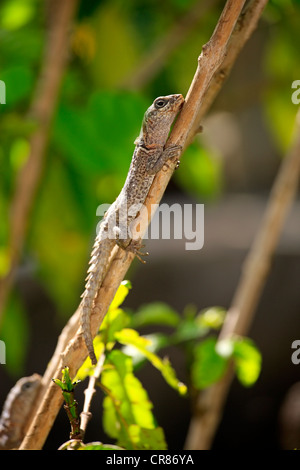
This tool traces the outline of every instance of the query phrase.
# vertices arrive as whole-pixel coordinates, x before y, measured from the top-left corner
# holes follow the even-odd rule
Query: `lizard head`
[[[170,95],[157,97],[152,104],[147,110],[144,117],[143,126],[143,140],[146,146],[152,143],[164,145],[167,139],[172,124],[176,116],[184,103],[184,97],[180,94],[174,94]]]

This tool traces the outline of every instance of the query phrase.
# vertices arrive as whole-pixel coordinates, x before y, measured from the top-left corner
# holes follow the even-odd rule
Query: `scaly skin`
[[[82,295],[81,310],[81,322],[82,332],[92,363],[96,365],[97,361],[93,347],[93,340],[90,329],[90,320],[95,297],[101,285],[109,266],[109,260],[113,247],[117,244],[125,250],[132,251],[139,257],[140,240],[132,240],[128,231],[131,223],[138,215],[140,206],[144,203],[156,173],[160,170],[169,159],[178,157],[182,147],[174,145],[164,149],[172,123],[182,106],[184,101],[182,95],[169,95],[164,97],[158,97],[148,109],[145,114],[140,134],[135,143],[136,145],[126,181],[120,194],[116,200],[110,207],[100,225],[100,230],[96,238],[92,252],[85,291]]]
[[[10,391],[6,399],[0,419],[0,450],[8,450],[19,447],[24,437],[28,422],[28,417],[38,392],[41,382],[41,376],[37,374],[33,374],[32,376],[20,378]]]

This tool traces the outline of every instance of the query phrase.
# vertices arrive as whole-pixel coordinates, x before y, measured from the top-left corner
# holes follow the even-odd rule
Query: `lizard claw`
[[[140,241],[136,240],[137,241],[133,240],[131,242],[126,249],[127,250],[135,254],[135,255],[138,259],[138,260],[144,264],[146,264],[146,261],[141,257],[148,256],[149,256],[149,253],[140,251],[140,249],[145,247],[145,245],[141,245]]]

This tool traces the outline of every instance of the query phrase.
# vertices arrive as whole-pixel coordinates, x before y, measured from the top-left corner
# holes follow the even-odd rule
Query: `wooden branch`
[[[15,192],[11,205],[9,250],[10,256],[10,269],[8,273],[0,282],[0,318],[3,312],[8,295],[13,284],[16,269],[19,263],[26,235],[30,215],[35,196],[42,174],[45,154],[52,120],[55,110],[60,88],[68,57],[68,48],[70,28],[78,0],[69,0],[61,3],[57,1],[53,12],[47,45],[41,71],[31,109],[28,114],[37,122],[37,128],[30,139],[30,151],[27,161],[18,175]]]
[[[176,143],[184,146],[193,131],[193,127],[198,118],[205,100],[205,93],[216,72],[225,58],[227,45],[240,13],[244,4],[242,0],[228,0],[211,39],[204,48],[198,60],[198,67],[181,113],[177,120],[167,145]],[[67,331],[56,350],[55,355],[44,377],[44,397],[27,435],[22,444],[21,449],[41,449],[61,404],[61,398],[58,390],[49,381],[49,370],[54,371],[52,378],[60,377],[62,367],[68,365],[70,369],[70,376],[74,375],[87,356],[87,351],[79,328],[76,334],[69,342],[68,332],[73,329],[68,327]],[[134,257],[131,253],[127,253],[116,247],[112,255],[111,265],[95,300],[95,306],[91,320],[91,333],[95,336],[120,283],[123,279]],[[152,204],[158,204],[170,179],[174,169],[175,164],[169,166],[168,171],[161,171],[155,178],[145,204],[148,210],[140,221],[142,228],[140,233],[144,232],[150,220],[150,209]]]
[[[193,124],[189,138],[187,140],[186,145],[188,145],[198,131],[201,120],[205,116],[230,73],[240,52],[243,48],[257,26],[259,20],[265,7],[269,0],[251,0],[246,4],[245,8],[239,17],[229,41],[225,58],[215,74],[205,95],[203,103]]]
[[[219,337],[219,341],[237,335],[245,336],[249,329],[267,277],[284,222],[297,191],[300,172],[300,111],[298,111],[296,122],[296,134],[294,142],[289,152],[283,160],[271,192],[263,220],[244,264],[243,271],[230,308],[227,314],[225,322]],[[213,439],[215,431],[222,415],[222,411],[233,376],[233,371],[231,367],[222,381],[200,395],[197,406],[197,411],[191,422],[186,444],[186,449],[209,449]]]

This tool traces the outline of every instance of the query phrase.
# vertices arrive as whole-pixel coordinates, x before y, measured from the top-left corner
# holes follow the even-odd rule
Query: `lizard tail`
[[[83,337],[93,366],[97,364],[97,359],[94,350],[90,321],[96,295],[101,285],[107,270],[110,251],[107,241],[103,242],[96,238],[89,264],[90,264],[86,281],[85,290],[82,295],[80,325],[81,323]]]
[[[93,345],[93,339],[91,331],[90,320],[90,314],[93,308],[94,299],[96,295],[97,288],[96,287],[97,283],[93,276],[89,276],[90,279],[87,282],[85,291],[82,298],[81,307],[81,320],[80,320],[82,328],[82,333],[92,364],[95,365],[97,364],[97,361]]]

